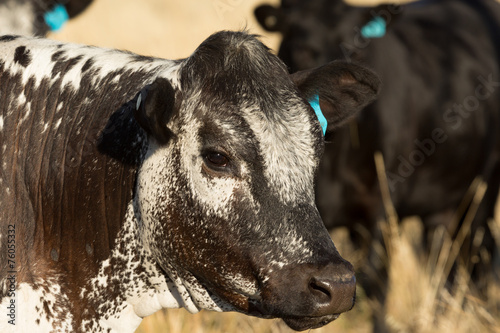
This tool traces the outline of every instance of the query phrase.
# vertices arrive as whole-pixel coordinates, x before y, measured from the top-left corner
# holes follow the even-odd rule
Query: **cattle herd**
[[[201,310],[235,311],[263,318],[280,318],[295,331],[322,327],[356,305],[356,282],[361,282],[368,296],[384,302],[385,289],[363,274],[363,266],[374,266],[372,244],[382,241],[377,221],[387,218],[375,154],[382,156],[388,192],[398,217],[420,216],[429,243],[435,229],[444,227],[453,238],[464,228],[468,231],[459,259],[468,265],[478,297],[486,297],[483,277],[498,270],[498,248],[488,222],[493,218],[500,185],[500,4],[494,0],[429,0],[400,5],[355,7],[338,0],[283,0],[278,7],[264,4],[255,9],[256,20],[267,30],[282,33],[283,39],[277,57],[249,31],[223,31],[212,34],[187,59],[171,60],[143,56],[129,52],[53,41],[41,37],[83,11],[92,1],[0,0],[0,310],[0,332],[134,332],[143,318],[163,308],[184,308],[193,314]],[[368,253],[362,267],[354,267],[340,256],[327,231],[346,226],[355,245]],[[478,200],[473,201],[480,183],[488,185]]]

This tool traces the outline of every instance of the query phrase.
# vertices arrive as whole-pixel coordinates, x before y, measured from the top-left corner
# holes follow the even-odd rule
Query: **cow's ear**
[[[94,0],[80,0],[78,1],[65,1],[65,6],[70,19],[78,15],[86,9],[93,1]]]
[[[270,5],[261,5],[254,10],[254,14],[258,22],[265,30],[273,32],[284,32],[286,24],[286,18],[284,13],[281,7],[274,7]]]
[[[351,63],[339,61],[335,61],[320,67],[291,74],[292,79],[305,99],[310,102],[317,114],[321,113],[326,118],[327,124],[325,129],[327,134],[332,132],[336,128],[344,124],[353,117],[356,113],[375,100],[378,94],[380,87],[380,81],[376,74],[364,67]]]
[[[175,107],[175,90],[167,79],[161,78],[157,78],[153,83],[147,86],[138,93],[136,97],[136,105],[134,113],[135,118],[142,128],[150,135],[155,138],[158,143],[163,144],[167,143],[173,134],[167,126]]]

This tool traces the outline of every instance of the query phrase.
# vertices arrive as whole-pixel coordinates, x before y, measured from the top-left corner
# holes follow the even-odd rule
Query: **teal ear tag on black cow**
[[[387,26],[386,22],[382,17],[378,16],[374,18],[361,28],[361,33],[363,37],[368,38],[379,38],[383,37],[386,33],[386,26]]]
[[[328,123],[327,120],[323,114],[319,103],[319,95],[317,94],[312,97],[312,98],[309,102],[311,106],[314,110],[319,121],[323,131],[323,136],[324,134],[325,136]]]
[[[62,28],[65,23],[69,20],[69,15],[64,5],[60,4],[57,4],[53,9],[49,11],[44,14],[44,19],[46,23],[52,31],[57,31]]]

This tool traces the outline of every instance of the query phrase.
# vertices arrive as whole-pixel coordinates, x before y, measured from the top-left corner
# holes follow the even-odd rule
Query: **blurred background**
[[[467,276],[458,281],[453,293],[442,290],[442,278],[432,266],[437,262],[426,256],[422,257],[421,245],[418,240],[422,238],[422,227],[418,217],[400,221],[395,230],[386,225],[391,238],[386,238],[386,244],[380,247],[380,251],[390,250],[386,253],[389,276],[389,286],[386,304],[382,305],[365,297],[362,289],[358,287],[358,302],[353,310],[343,315],[337,321],[313,332],[373,332],[372,318],[376,315],[383,316],[391,331],[400,332],[500,332],[500,318],[499,314],[500,294],[497,281],[491,283],[488,300],[482,300],[469,293]],[[277,53],[282,35],[264,31],[253,16],[254,9],[262,3],[278,5],[280,0],[182,0],[95,0],[83,13],[70,21],[59,31],[49,33],[48,37],[59,40],[127,50],[144,55],[173,59],[188,57],[202,41],[214,32],[221,30],[236,30],[247,29],[253,33],[262,35],[262,41]],[[137,333],[165,332],[178,333],[237,332],[275,333],[292,331],[279,320],[262,320],[234,313],[212,313],[204,311],[193,316],[182,309],[168,309],[146,318],[138,329]],[[362,253],[358,253],[349,242],[348,231],[340,228],[333,231],[332,235],[342,256],[354,263],[361,262]],[[372,5],[382,2],[374,0],[351,0],[347,3],[359,5]],[[493,227],[500,234],[498,211]],[[439,257],[439,251],[432,255]]]
[[[268,34],[259,27],[253,15],[253,10],[260,2],[253,0],[207,0],[203,1],[189,0],[178,1],[172,0],[96,0],[81,15],[72,20],[60,31],[49,35],[50,38],[112,48],[126,49],[144,55],[149,55],[172,59],[183,58],[189,56],[201,42],[214,32],[221,30],[235,30],[248,29],[254,33],[263,35],[263,41],[270,47],[274,49],[278,47],[280,35],[276,34]],[[277,0],[268,2],[278,4]]]
[[[144,55],[149,55],[173,59],[186,57],[190,55],[201,42],[214,32],[221,30],[236,30],[247,29],[254,33],[262,35],[262,41],[274,50],[278,49],[281,37],[279,33],[270,33],[263,30],[257,22],[253,14],[254,9],[259,5],[264,3],[278,6],[280,0],[205,0],[201,1],[191,0],[176,1],[172,0],[95,0],[81,15],[70,21],[58,32],[49,34],[49,38],[106,47],[125,49]],[[350,0],[346,3],[361,5],[373,5],[383,2],[379,0]],[[391,1],[395,3],[403,3],[409,1]]]

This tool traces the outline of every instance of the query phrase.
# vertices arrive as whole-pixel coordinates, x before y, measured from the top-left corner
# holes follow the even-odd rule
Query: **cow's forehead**
[[[314,169],[318,161],[318,154],[320,133],[308,106],[298,94],[298,90],[292,82],[284,64],[256,39],[244,34],[227,36],[219,34],[200,46],[194,54],[186,60],[180,71],[180,85],[189,98],[198,100],[200,104],[208,105],[207,111],[219,116],[227,106],[242,118],[255,138],[258,151],[265,167],[264,173],[270,186],[284,202],[294,201],[298,195],[307,196],[308,200],[313,200],[312,188]],[[190,111],[196,112],[196,107]]]
[[[294,102],[283,105],[286,110],[280,110],[272,117],[268,116],[258,108],[250,106],[244,110],[243,115],[257,140],[259,151],[264,162],[264,173],[271,187],[279,196],[283,202],[296,202],[300,195],[304,199],[313,200],[313,192],[312,194],[314,170],[318,162],[317,157],[317,142],[316,129],[313,125],[304,105],[299,99]]]
[[[298,96],[290,93],[288,98],[266,105],[256,96],[249,97],[237,106],[229,106],[222,103],[211,103],[207,105],[202,102],[197,103],[191,100],[180,108],[184,119],[183,132],[192,133],[189,139],[183,138],[184,142],[191,142],[184,145],[186,155],[199,154],[203,146],[204,125],[214,126],[213,131],[209,135],[214,136],[214,130],[222,147],[235,152],[238,157],[247,157],[246,163],[251,164],[256,162],[254,154],[258,154],[258,161],[263,164],[263,172],[270,189],[285,203],[292,203],[300,200],[312,203],[314,195],[312,190],[315,170],[319,161],[321,145],[321,134],[318,125],[312,117],[308,105]],[[249,165],[246,170],[256,169]],[[203,98],[198,93],[196,99]]]

